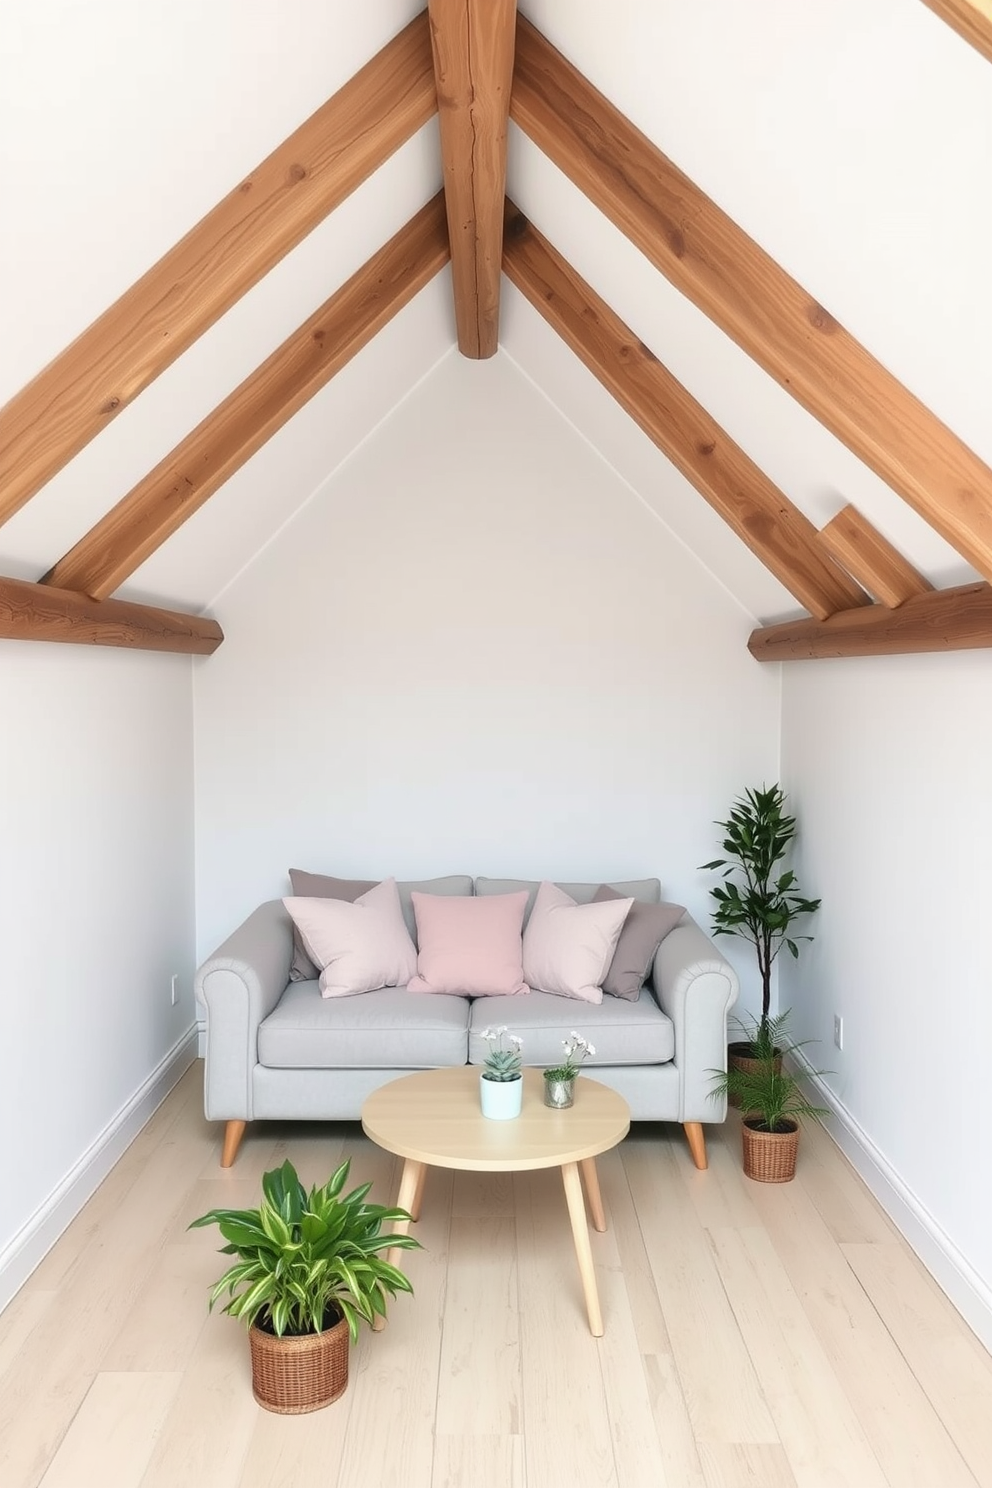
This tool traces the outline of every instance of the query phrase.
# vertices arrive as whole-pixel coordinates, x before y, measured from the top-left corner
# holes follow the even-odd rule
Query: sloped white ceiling
[[[917,0],[835,0],[820,8],[779,0],[522,0],[521,10],[686,172],[988,462],[992,464],[992,298],[988,254],[992,228],[992,68]],[[289,0],[277,7],[234,0],[36,1],[5,16],[0,62],[0,190],[7,209],[0,241],[0,401],[13,394],[417,12],[418,0],[370,0],[363,6]],[[666,283],[515,128],[511,136],[509,190],[521,207],[817,526],[850,500],[936,583],[964,582],[973,573],[944,542]],[[0,572],[36,578],[435,191],[441,180],[434,122],[384,167],[0,532]],[[196,608],[209,603],[454,341],[447,274],[433,284],[134,576],[125,593]],[[786,591],[756,562],[508,286],[502,346],[756,618],[769,619],[796,610]]]

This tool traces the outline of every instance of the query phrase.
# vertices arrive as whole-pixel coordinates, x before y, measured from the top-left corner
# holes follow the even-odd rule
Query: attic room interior
[[[992,887],[989,738],[992,727],[992,292],[992,3],[988,0],[840,0],[816,11],[777,0],[568,0],[384,0],[354,8],[290,0],[274,11],[232,0],[40,1],[8,19],[0,63],[5,229],[0,236],[0,672],[5,700],[2,982],[8,1053],[0,1246],[0,1477],[6,1488],[113,1480],[123,1485],[292,1483],[453,1485],[677,1484],[695,1488],[992,1485],[992,1249],[982,1180],[992,1139],[983,1057],[992,1039],[992,954],[981,932]],[[707,1129],[709,1167],[694,1165],[678,1126],[645,1120],[599,1162],[608,1229],[590,1238],[606,1332],[592,1339],[562,1244],[566,1206],[536,1175],[434,1174],[409,1269],[415,1290],[354,1347],[349,1392],[330,1409],[283,1423],[254,1405],[240,1329],[206,1310],[217,1239],[186,1225],[211,1205],[256,1203],[262,1171],[289,1156],[321,1183],[344,1157],[392,1203],[400,1165],[347,1122],[250,1125],[234,1166],[220,1169],[223,1123],[205,1120],[196,970],[260,903],[290,894],[289,867],[359,880],[517,874],[560,882],[660,878],[663,896],[709,928],[717,824],[745,786],[781,780],[800,824],[793,864],[820,906],[799,960],[779,962],[776,1001],[811,1045],[825,1127],[806,1130],[796,1182],[767,1188],[741,1176],[737,1113]],[[740,979],[739,1015],[761,1005],[750,948],[730,937],[718,946]]]

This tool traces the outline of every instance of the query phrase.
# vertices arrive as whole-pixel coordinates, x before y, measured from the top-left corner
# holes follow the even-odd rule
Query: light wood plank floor
[[[206,1290],[221,1268],[216,1230],[188,1232],[188,1221],[211,1206],[255,1204],[261,1173],[290,1155],[306,1182],[323,1181],[346,1154],[355,1180],[373,1179],[377,1200],[393,1198],[399,1165],[366,1140],[356,1124],[251,1127],[232,1171],[219,1169],[220,1130],[202,1119],[201,1065],[194,1065],[0,1319],[0,1485],[12,1488],[358,1488],[836,1488],[992,1488],[992,1362],[824,1133],[806,1132],[796,1181],[779,1187],[749,1183],[740,1171],[738,1117],[710,1137],[710,1169],[697,1172],[677,1127],[637,1124],[623,1146],[598,1161],[609,1230],[591,1236],[607,1332],[597,1341],[588,1332],[561,1183],[553,1172],[506,1176],[430,1173],[418,1232],[427,1249],[405,1258],[417,1294],[397,1300],[383,1334],[364,1333],[352,1356],[350,1389],[340,1403],[305,1418],[280,1418],[260,1410],[251,1398],[247,1344],[239,1323],[206,1311]]]

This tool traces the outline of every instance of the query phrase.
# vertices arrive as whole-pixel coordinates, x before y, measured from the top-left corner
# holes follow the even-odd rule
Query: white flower
[[[523,1047],[523,1040],[520,1036],[508,1035],[508,1042],[516,1048],[519,1049]]]

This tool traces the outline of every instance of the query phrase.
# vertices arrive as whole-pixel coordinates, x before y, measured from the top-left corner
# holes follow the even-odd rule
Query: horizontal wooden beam
[[[515,37],[516,0],[428,0],[438,104],[443,175],[451,248],[456,327],[459,349],[467,358],[490,358],[497,350],[508,120]]]
[[[804,620],[756,629],[747,643],[752,655],[761,662],[935,652],[992,647],[992,585],[980,582],[913,597],[894,610],[880,604],[839,613],[823,621]]]
[[[933,587],[872,525],[855,507],[848,505],[836,514],[819,532],[818,541],[875,599],[894,609],[914,596],[932,591]]]
[[[221,627],[213,620],[149,606],[116,600],[97,602],[77,593],[9,578],[0,578],[0,638],[13,640],[59,642],[210,656],[224,639]]]
[[[426,13],[416,18],[60,355],[0,411],[0,522],[7,520],[110,421],[435,113],[436,98]]]
[[[925,519],[985,577],[992,579],[992,471],[875,359],[558,53],[523,17],[519,18],[511,117],[668,279]]]
[[[951,26],[971,45],[988,59],[992,61],[992,0],[924,0],[925,4]]]
[[[45,576],[42,582],[102,599],[113,592],[237,470],[322,387],[434,276],[449,258],[443,196],[440,192],[92,529]]]
[[[532,225],[508,202],[504,241],[504,270],[514,283],[635,421],[804,607],[821,617],[868,600],[851,578],[817,547],[815,528],[620,319]]]

